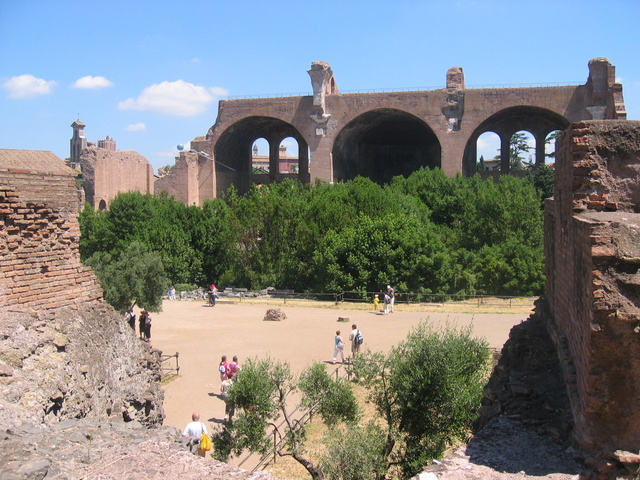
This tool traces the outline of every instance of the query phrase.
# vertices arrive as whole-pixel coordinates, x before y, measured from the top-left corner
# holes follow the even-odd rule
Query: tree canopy
[[[206,201],[202,208],[184,205],[165,195],[155,196],[131,192],[117,195],[107,211],[96,212],[88,206],[80,214],[81,234],[80,249],[83,260],[101,252],[116,258],[135,240],[159,255],[170,284],[189,283],[203,286],[209,283],[253,289],[272,287],[303,292],[378,291],[383,285],[394,284],[400,291],[451,294],[531,295],[541,294],[544,278],[543,269],[541,189],[549,185],[548,171],[522,179],[504,175],[496,182],[475,177],[448,177],[439,169],[424,168],[407,177],[397,177],[388,185],[382,186],[362,177],[343,183],[310,185],[288,180],[275,184],[255,186],[241,196],[232,187],[222,197]]]
[[[86,264],[94,269],[104,291],[104,299],[118,311],[124,312],[136,305],[151,312],[161,311],[162,303],[162,296],[165,291],[167,283],[161,258],[157,253],[149,251],[144,244],[135,241],[130,244],[117,256],[104,252],[96,252],[93,256],[86,260]]]

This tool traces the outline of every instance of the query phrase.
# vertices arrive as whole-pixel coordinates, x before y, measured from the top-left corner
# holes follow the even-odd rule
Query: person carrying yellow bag
[[[199,422],[200,414],[198,413],[192,413],[192,421],[188,423],[183,432],[183,436],[188,437],[189,441],[187,445],[192,453],[204,457],[207,450],[208,452],[212,447],[210,438],[208,435],[207,429],[203,422]]]

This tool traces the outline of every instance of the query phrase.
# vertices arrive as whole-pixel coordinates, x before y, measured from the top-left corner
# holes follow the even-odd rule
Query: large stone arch
[[[466,177],[476,173],[477,141],[480,135],[487,132],[495,132],[501,139],[501,164],[500,173],[509,173],[509,143],[512,135],[518,131],[525,130],[531,133],[536,141],[536,164],[544,164],[545,141],[548,134],[556,130],[563,130],[569,126],[570,122],[560,114],[544,108],[529,106],[517,106],[504,109],[489,117],[479,125],[470,137],[465,148],[463,163],[463,173]]]
[[[421,167],[426,166],[432,168],[441,167],[441,145],[431,128],[420,118],[400,110],[388,108],[380,108],[362,114],[350,121],[337,135],[332,149],[333,167],[333,178],[337,181],[349,180],[358,176],[363,176],[381,184],[389,183],[393,176],[402,175],[407,176]]]
[[[305,183],[310,182],[308,152],[308,145],[304,138],[296,128],[290,124],[277,118],[264,116],[251,116],[243,119],[229,126],[220,136],[215,145],[214,153],[216,177],[216,190],[220,193],[233,184],[241,194],[248,191],[253,183],[271,183],[280,181],[286,178],[294,178]],[[281,174],[278,169],[279,149],[281,141],[288,137],[293,137],[298,143],[298,174]],[[269,159],[271,167],[268,174],[252,174],[252,152],[251,148],[255,140],[264,137],[269,143]]]

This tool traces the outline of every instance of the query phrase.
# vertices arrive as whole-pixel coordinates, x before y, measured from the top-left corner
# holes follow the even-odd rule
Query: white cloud
[[[58,83],[54,81],[48,81],[34,77],[33,75],[27,74],[11,77],[0,86],[9,92],[8,98],[22,99],[29,98],[39,95],[46,95],[52,93],[53,87]]]
[[[146,131],[147,129],[146,124],[141,122],[137,123],[128,125],[125,130],[128,131]]]
[[[118,104],[118,108],[152,111],[158,113],[182,116],[195,116],[205,111],[208,105],[220,96],[225,94],[226,90],[218,87],[209,88],[192,84],[181,80],[173,82],[164,82],[146,87],[137,98],[130,98]]]
[[[102,76],[85,76],[75,81],[72,85],[73,88],[84,89],[99,89],[113,86],[114,84],[106,78]]]

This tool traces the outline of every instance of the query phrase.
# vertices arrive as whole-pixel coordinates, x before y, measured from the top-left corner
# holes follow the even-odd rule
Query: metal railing
[[[465,85],[465,90],[472,89],[494,89],[517,88],[532,88],[549,87],[572,86],[579,86],[583,84],[579,81],[571,82],[556,82],[534,83],[485,84],[471,85]],[[347,90],[340,90],[340,95],[375,93],[392,93],[429,91],[446,89],[446,85],[439,85],[435,86],[408,87],[372,88],[367,88]],[[231,95],[227,96],[227,100],[255,99],[266,98],[282,98],[293,97],[312,96],[313,92],[299,92],[295,93],[279,93],[263,94]]]
[[[290,433],[287,431],[283,436],[280,432],[280,428],[285,424],[285,420],[282,420],[279,425],[272,423],[269,424],[273,427],[272,436],[273,434],[273,447],[261,457],[257,464],[250,471],[254,473],[268,463],[272,457],[273,463],[276,463],[277,455],[278,451],[282,444],[286,442]],[[303,426],[311,420],[316,403],[303,413],[301,417],[293,422],[297,426]],[[254,453],[250,452],[238,465],[239,468],[251,458],[253,457]],[[331,375],[335,375],[337,380],[340,369],[345,365],[343,364],[337,366]],[[298,410],[297,406],[292,412],[288,414],[290,416],[294,415]]]
[[[395,304],[411,304],[434,305],[452,304],[482,307],[486,306],[516,307],[530,305],[536,297],[486,295],[437,294],[414,292],[395,292]],[[305,300],[333,302],[337,305],[341,303],[372,303],[374,295],[378,294],[382,306],[385,291],[371,292],[345,291],[337,292],[300,293],[288,290],[276,290],[259,297],[247,294],[241,294],[236,297],[240,302],[245,298],[266,298],[280,300],[285,304],[290,301]]]
[[[161,355],[161,377],[164,378],[169,375],[174,375],[178,376],[180,368],[179,363],[179,353],[177,352],[172,355]],[[175,358],[175,367],[165,367],[165,362],[169,361],[171,358]]]

